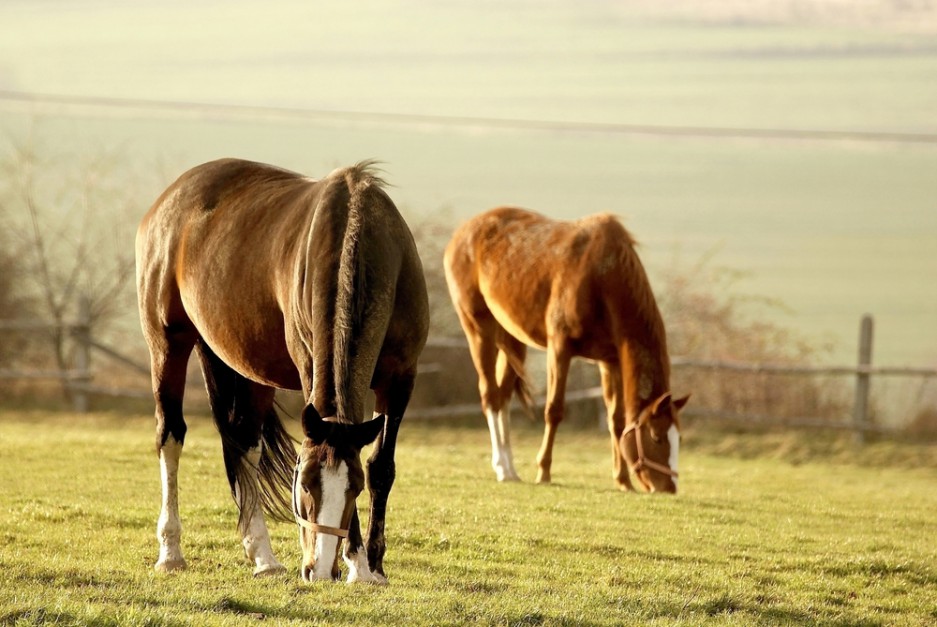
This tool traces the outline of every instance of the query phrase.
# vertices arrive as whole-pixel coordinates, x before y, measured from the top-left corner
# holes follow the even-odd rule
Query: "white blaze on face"
[[[321,501],[317,510],[316,524],[333,527],[341,527],[342,519],[346,502],[346,493],[348,489],[348,468],[345,462],[341,462],[336,468],[327,468],[323,467],[320,475],[321,481]],[[317,533],[316,537],[314,574],[316,578],[331,579],[331,568],[335,561],[339,544],[340,538],[331,534]]]
[[[671,425],[668,431],[668,440],[670,447],[670,453],[668,461],[668,465],[673,472],[678,472],[678,464],[680,440],[680,435],[676,425]],[[677,478],[675,476],[673,480],[675,487],[677,484]]]

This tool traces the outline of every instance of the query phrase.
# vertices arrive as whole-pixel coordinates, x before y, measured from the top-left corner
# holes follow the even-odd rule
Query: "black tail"
[[[296,454],[291,437],[285,429],[274,407],[274,390],[252,382],[238,374],[219,359],[209,347],[200,341],[197,347],[214,420],[222,439],[224,463],[232,495],[242,492],[239,527],[243,530],[249,522],[247,513],[253,510],[258,501],[267,515],[274,519],[289,522],[293,521],[290,494]],[[259,484],[253,481],[252,472],[245,459],[247,451],[261,445],[261,456],[257,467]]]

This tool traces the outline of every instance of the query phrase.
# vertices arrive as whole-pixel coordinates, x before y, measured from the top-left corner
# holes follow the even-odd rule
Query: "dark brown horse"
[[[221,435],[228,479],[240,513],[239,527],[247,556],[254,562],[255,575],[284,571],[273,554],[262,511],[299,523],[303,579],[337,579],[339,547],[343,537],[350,581],[386,582],[383,569],[385,508],[394,478],[394,453],[398,428],[412,393],[418,358],[428,331],[428,305],[422,268],[411,233],[368,163],[337,170],[319,182],[272,166],[237,160],[220,160],[189,169],[162,194],[141,222],[136,243],[139,306],[143,330],[150,350],[163,499],[156,532],[160,546],[157,571],[184,569],[177,492],[178,467],[186,430],[182,407],[187,362],[194,347],[201,361],[214,418]],[[298,458],[274,407],[274,389],[301,389],[307,402],[301,416],[304,439]],[[366,472],[371,500],[366,550],[354,501],[365,485]],[[374,389],[377,417],[364,423],[367,388]],[[359,459],[362,446],[377,441],[365,469]]]
[[[651,288],[629,233],[612,215],[597,215],[574,222],[560,222],[517,208],[498,208],[475,217],[457,229],[445,252],[445,267],[450,293],[464,330],[479,377],[479,389],[492,440],[492,464],[499,480],[518,480],[510,444],[510,400],[515,389],[527,399],[523,367],[527,345],[547,350],[547,392],[544,436],[538,456],[538,482],[550,482],[554,440],[563,415],[566,380],[571,358],[581,357],[598,362],[607,410],[616,486],[631,491],[629,465],[644,488],[650,491],[676,492],[679,439],[678,411],[688,399],[673,400],[670,390],[669,365],[664,327]]]

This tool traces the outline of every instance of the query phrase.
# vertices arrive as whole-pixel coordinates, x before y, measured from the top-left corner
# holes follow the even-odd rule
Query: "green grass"
[[[290,570],[289,576],[254,581],[235,530],[236,513],[224,480],[218,439],[208,419],[191,418],[179,485],[188,571],[166,577],[152,572],[160,486],[150,417],[5,411],[0,422],[0,624],[253,625],[262,619],[277,624],[501,624],[505,625],[722,624],[932,624],[937,618],[937,575],[933,523],[937,509],[937,464],[932,447],[875,444],[876,465],[811,447],[815,436],[802,437],[796,466],[784,456],[745,458],[757,450],[753,439],[727,434],[728,451],[713,434],[687,435],[681,467],[681,494],[675,498],[621,494],[612,490],[606,437],[591,430],[561,430],[554,465],[555,485],[498,485],[488,465],[488,438],[482,423],[469,427],[405,424],[398,450],[398,476],[388,515],[388,587],[301,583],[295,528],[285,524],[272,525],[275,550]],[[518,423],[515,448],[525,478],[529,479],[540,430],[534,424]]]

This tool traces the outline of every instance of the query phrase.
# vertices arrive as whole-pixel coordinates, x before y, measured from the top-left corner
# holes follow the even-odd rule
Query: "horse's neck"
[[[669,391],[669,360],[665,346],[660,342],[645,342],[631,341],[623,345],[621,360],[624,389],[624,403],[627,423],[633,421],[650,402]]]

